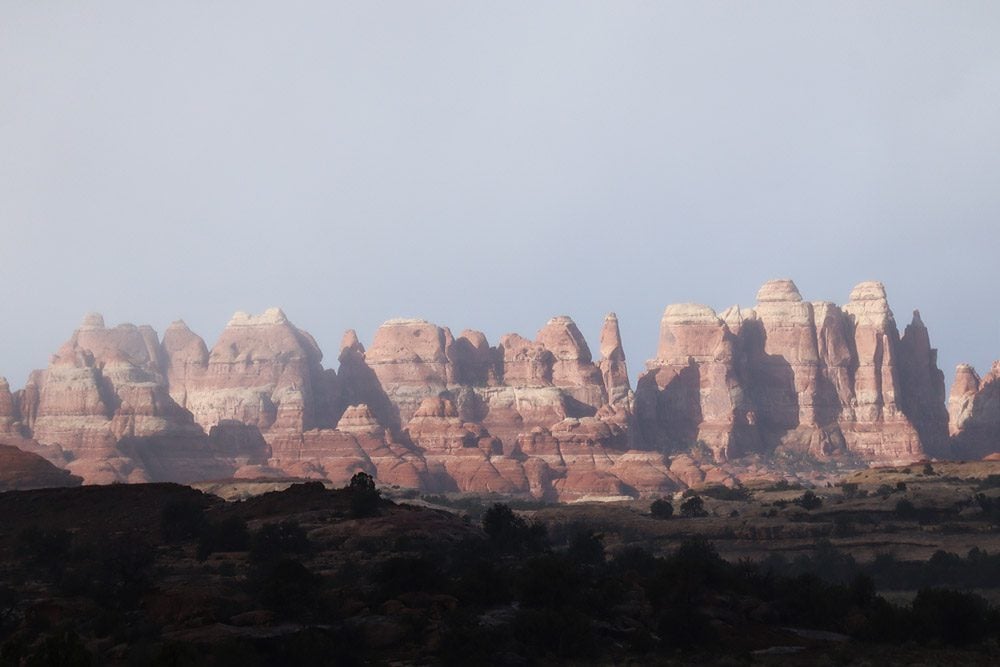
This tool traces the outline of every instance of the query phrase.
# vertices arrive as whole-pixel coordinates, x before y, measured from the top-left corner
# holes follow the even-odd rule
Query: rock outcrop
[[[859,283],[846,305],[804,301],[792,280],[766,282],[752,308],[734,306],[719,314],[703,304],[675,304],[664,309],[657,352],[632,392],[617,316],[604,318],[597,362],[577,325],[567,316],[552,317],[532,339],[510,332],[491,345],[484,333],[468,329],[455,338],[448,328],[419,319],[393,319],[380,326],[367,350],[353,330],[344,334],[335,369],[323,367],[323,355],[311,335],[293,325],[279,308],[254,316],[237,312],[211,349],[180,320],[167,327],[161,342],[151,327],[125,324],[108,329],[99,315],[89,315],[44,371],[35,371],[17,393],[0,380],[0,436],[83,477],[87,483],[288,476],[324,479],[343,485],[359,470],[374,475],[380,483],[433,491],[493,492],[562,500],[603,499],[668,493],[692,484],[731,484],[742,474],[762,475],[767,461],[779,459],[888,463],[963,452],[979,455],[995,450],[1000,427],[999,368],[980,381],[971,368],[961,367],[946,412],[943,380],[927,330],[917,312],[901,338],[881,283]]]
[[[7,435],[19,432],[20,416],[19,411],[12,393],[6,378],[0,376],[0,435]]]
[[[996,361],[986,375],[980,378],[972,367],[961,363],[957,368],[949,399],[948,408],[950,420],[949,428],[952,435],[950,457],[955,458],[981,458],[1000,451],[1000,361]]]
[[[621,406],[626,408],[630,406],[632,396],[625,355],[622,343],[618,320],[616,313],[609,313],[605,318],[600,336],[600,359],[599,366],[608,402],[612,406]]]
[[[273,308],[258,316],[236,312],[206,358],[203,353],[204,345],[179,327],[165,341],[163,352],[172,375],[172,394],[183,399],[182,404],[205,430],[225,419],[256,425],[263,433],[272,429],[299,432],[307,429],[334,425],[339,417],[335,373],[325,372],[321,364],[322,354],[313,337],[291,324],[281,309]]]
[[[717,462],[750,453],[784,452],[818,459],[852,457],[871,462],[909,462],[947,445],[943,376],[936,366],[936,356],[918,313],[901,340],[881,283],[867,282],[857,285],[843,309],[827,302],[806,303],[791,280],[768,281],[759,291],[755,308],[732,307],[719,316],[707,306],[683,304],[668,307],[663,316],[658,354],[639,381],[636,393],[636,428],[641,441],[669,451],[685,451],[694,446],[707,446]]]
[[[667,307],[662,317],[657,357],[647,364],[647,370],[637,384],[635,403],[639,439],[648,447],[662,451],[683,451],[700,442],[708,446],[719,460],[757,449],[756,432],[750,428],[756,420],[752,406],[748,403],[736,357],[736,339],[725,324],[711,308],[697,304],[678,304]]]
[[[73,475],[68,471],[54,465],[39,455],[22,450],[0,438],[0,492],[41,488],[79,486],[82,482],[81,478]]]

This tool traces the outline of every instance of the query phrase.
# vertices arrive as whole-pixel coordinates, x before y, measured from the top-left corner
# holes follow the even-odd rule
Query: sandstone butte
[[[367,350],[352,330],[344,334],[336,370],[323,367],[323,355],[311,335],[295,327],[279,308],[255,316],[237,312],[211,349],[180,320],[167,328],[161,340],[151,327],[124,324],[108,329],[100,315],[90,314],[54,356],[48,368],[34,372],[16,393],[0,379],[0,443],[42,457],[61,470],[38,469],[48,483],[95,483],[286,477],[325,479],[343,485],[359,470],[373,475],[380,484],[440,492],[493,492],[564,501],[652,496],[687,487],[782,473],[788,462],[836,461],[845,465],[898,464],[929,458],[979,458],[995,452],[1000,441],[1000,362],[982,379],[970,366],[960,365],[946,405],[944,378],[918,312],[900,335],[881,283],[865,281],[854,288],[846,305],[804,301],[792,280],[773,280],[761,287],[753,308],[732,307],[720,314],[699,304],[671,304],[663,314],[657,351],[632,389],[616,316],[609,313],[602,327],[597,361],[572,318],[555,316],[530,339],[512,332],[492,346],[481,331],[459,333],[419,319],[393,319],[380,326]]]

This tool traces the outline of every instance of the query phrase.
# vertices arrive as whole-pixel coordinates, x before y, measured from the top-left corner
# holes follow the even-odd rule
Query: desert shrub
[[[512,632],[518,643],[524,646],[528,655],[537,657],[550,656],[561,662],[594,654],[598,650],[590,619],[578,609],[570,608],[557,609],[528,607],[518,610],[512,624]]]
[[[804,494],[794,501],[796,505],[800,506],[804,509],[809,510],[817,509],[822,506],[822,499],[811,490],[806,490]]]
[[[202,507],[191,501],[174,501],[165,505],[161,511],[160,522],[161,536],[165,542],[174,543],[197,538],[204,525],[205,521]]]
[[[975,501],[981,509],[984,517],[991,521],[996,521],[1000,520],[1000,497],[994,497],[988,496],[982,493],[977,493],[975,497]]]
[[[490,507],[483,515],[482,526],[488,537],[492,546],[500,551],[537,550],[543,549],[547,542],[547,532],[544,524],[530,524],[521,516],[513,512],[507,504],[497,503]]]
[[[922,639],[935,638],[945,643],[958,645],[982,641],[990,630],[991,614],[988,605],[984,599],[978,595],[953,590],[932,588],[919,590],[912,604],[912,609],[916,624],[917,637]]]
[[[60,529],[46,530],[36,526],[32,526],[21,531],[18,535],[18,545],[26,557],[26,563],[30,566],[46,571],[56,579],[62,571],[72,548],[73,536],[68,531]]]
[[[305,553],[311,548],[311,544],[305,532],[296,521],[284,521],[279,523],[269,523],[264,525],[252,536],[250,546],[250,559],[260,562],[276,560],[287,554],[298,554]]]
[[[895,509],[895,514],[902,519],[911,519],[917,516],[917,510],[911,501],[904,498],[896,502]]]
[[[793,490],[800,490],[803,488],[801,483],[789,483],[787,479],[782,479],[769,486],[763,490],[773,492],[779,492]]]
[[[522,566],[517,585],[517,594],[522,606],[537,608],[563,608],[579,606],[583,601],[582,596],[588,582],[577,567],[566,557],[555,554],[544,554],[530,559]]]
[[[92,656],[78,635],[72,631],[66,631],[46,638],[42,641],[27,658],[23,663],[28,667],[45,667],[57,665],[61,667],[87,667],[95,663]]]
[[[413,557],[406,557],[401,556],[388,559],[377,567],[372,577],[372,582],[378,586],[380,598],[384,600],[396,597],[403,593],[416,591],[425,592],[433,592],[443,590],[446,585],[446,580],[443,576],[436,562],[425,556]]]
[[[653,518],[660,519],[668,519],[672,517],[674,513],[674,508],[671,502],[664,498],[660,498],[652,502],[650,506],[650,513]]]
[[[996,488],[1000,488],[1000,475],[996,474],[992,474],[980,481],[977,487],[977,490],[987,490]]]
[[[373,478],[365,472],[358,472],[351,479],[347,488],[350,492],[351,514],[355,519],[377,515],[379,506],[381,502],[381,494],[377,489]]]
[[[688,517],[697,517],[706,516],[707,514],[704,508],[704,501],[700,496],[694,495],[683,502],[680,509],[683,516]]]
[[[250,545],[250,538],[245,521],[238,517],[228,517],[217,523],[207,523],[199,536],[198,553],[198,558],[203,561],[213,552],[246,551]]]
[[[858,531],[848,517],[842,515],[838,515],[834,519],[833,533],[835,537],[848,537],[857,535]]]
[[[60,581],[60,588],[64,593],[89,597],[108,609],[129,609],[136,605],[143,594],[151,585],[155,552],[152,546],[139,535],[131,533],[103,537],[99,542],[84,543],[75,548],[72,554],[71,561]]]
[[[848,482],[844,482],[841,487],[843,494],[846,498],[852,498],[856,496],[858,492],[859,487],[859,483]]]
[[[721,485],[714,485],[701,490],[702,495],[721,501],[748,501],[751,497],[751,493],[746,487],[740,486],[732,488]]]
[[[893,487],[887,484],[882,484],[876,489],[875,493],[882,498],[887,498],[895,492]]]
[[[605,563],[605,553],[603,539],[603,535],[595,533],[592,529],[578,529],[571,537],[567,554],[570,559],[579,564],[587,566],[595,566]]]
[[[935,474],[935,470],[930,462],[929,462],[924,465],[923,469],[922,474],[926,476],[930,476]]]
[[[313,573],[301,563],[293,559],[282,558],[254,570],[247,582],[251,595],[269,609],[284,617],[300,619],[309,616],[320,608],[323,579]]]

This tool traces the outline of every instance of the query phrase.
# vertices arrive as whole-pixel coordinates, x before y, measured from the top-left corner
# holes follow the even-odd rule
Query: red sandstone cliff
[[[99,316],[89,316],[43,371],[35,372],[19,393],[0,381],[0,431],[93,482],[291,475],[345,482],[357,471],[369,472],[382,483],[435,491],[491,491],[565,500],[663,493],[690,484],[731,482],[743,459],[777,454],[823,459],[898,462],[961,451],[983,453],[995,445],[1000,423],[997,370],[981,383],[970,368],[955,382],[950,405],[953,440],[949,440],[943,381],[927,331],[917,313],[901,338],[881,283],[858,284],[845,307],[804,301],[791,280],[765,283],[753,308],[732,307],[720,315],[704,305],[683,304],[666,307],[657,352],[632,392],[616,316],[609,314],[600,333],[600,358],[595,362],[583,334],[569,316],[553,317],[530,339],[512,332],[492,346],[481,332],[466,330],[456,338],[449,329],[422,320],[398,319],[386,321],[367,350],[351,330],[343,337],[337,370],[323,368],[320,347],[276,308],[255,317],[237,312],[211,349],[181,321],[169,326],[160,342],[152,328],[121,325],[109,330]]]

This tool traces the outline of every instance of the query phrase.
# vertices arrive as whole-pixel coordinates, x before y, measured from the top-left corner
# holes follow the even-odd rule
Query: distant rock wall
[[[600,359],[594,360],[586,340],[570,317],[553,317],[530,339],[512,332],[491,345],[483,333],[467,329],[455,338],[449,329],[419,319],[393,319],[380,326],[367,350],[352,330],[343,335],[337,370],[324,368],[318,344],[276,308],[255,316],[237,312],[211,349],[181,321],[171,324],[160,341],[153,329],[125,324],[108,329],[99,315],[89,315],[44,371],[35,371],[22,391],[14,392],[0,380],[0,432],[90,482],[289,476],[322,478],[345,484],[357,470],[374,475],[380,483],[427,490],[511,493],[564,500],[662,494],[691,484],[729,483],[775,458],[892,463],[963,452],[989,453],[1000,428],[1000,404],[994,372],[981,382],[970,367],[961,368],[946,410],[943,375],[918,312],[901,338],[881,283],[860,283],[845,306],[803,300],[792,280],[766,282],[752,308],[733,307],[720,314],[701,304],[675,304],[664,310],[657,351],[632,391],[616,315],[607,315],[600,333]]]
[[[867,462],[892,463],[914,461],[943,446],[947,436],[943,379],[918,312],[901,341],[882,284],[870,281],[856,286],[843,310],[832,304],[804,302],[792,280],[774,280],[761,287],[754,309],[732,307],[720,316],[706,306],[691,304],[670,305],[663,315],[658,353],[637,383],[635,424],[642,441],[661,450],[682,450],[696,439],[710,448],[719,461],[750,454],[786,451],[823,459],[850,455]]]

